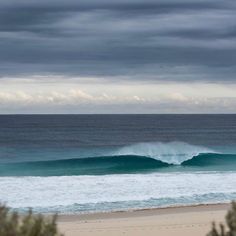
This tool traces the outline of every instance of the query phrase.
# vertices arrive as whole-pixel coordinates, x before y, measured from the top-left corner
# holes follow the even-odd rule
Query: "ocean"
[[[0,115],[0,201],[17,210],[23,212],[31,208],[36,212],[46,213],[75,214],[94,212],[114,211],[210,203],[228,202],[236,198],[236,115]]]

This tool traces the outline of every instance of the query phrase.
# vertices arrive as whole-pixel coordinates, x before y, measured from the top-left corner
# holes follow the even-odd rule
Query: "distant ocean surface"
[[[78,214],[86,212],[97,212],[148,208],[207,203],[227,202],[236,199],[236,115],[1,115],[0,120],[0,201],[15,209],[23,212],[30,207],[36,212],[49,213],[65,213]]]

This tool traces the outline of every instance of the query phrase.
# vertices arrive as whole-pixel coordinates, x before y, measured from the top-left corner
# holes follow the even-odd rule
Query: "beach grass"
[[[46,217],[40,214],[35,215],[30,209],[27,214],[23,216],[18,214],[16,211],[10,211],[10,208],[9,208],[4,205],[0,205],[0,235],[3,236],[64,236],[58,232],[56,221],[57,219],[56,215],[55,215],[51,217]]]

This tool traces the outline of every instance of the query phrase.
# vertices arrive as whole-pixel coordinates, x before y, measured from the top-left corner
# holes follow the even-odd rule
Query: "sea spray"
[[[212,149],[205,147],[190,144],[182,142],[170,142],[166,143],[158,142],[151,142],[147,143],[140,143],[128,146],[125,146],[112,154],[116,156],[120,155],[124,156],[125,155],[144,156],[152,158],[170,164],[175,164],[179,165],[183,162],[193,158],[194,156],[198,156],[199,154],[208,153],[216,153]]]

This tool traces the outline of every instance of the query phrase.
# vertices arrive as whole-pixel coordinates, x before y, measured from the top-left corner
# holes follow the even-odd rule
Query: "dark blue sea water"
[[[141,208],[229,201],[236,198],[236,115],[2,115],[0,119],[0,200],[19,210],[24,210],[31,206],[35,211],[46,212],[65,212],[78,213],[92,211],[104,211],[137,208]]]

